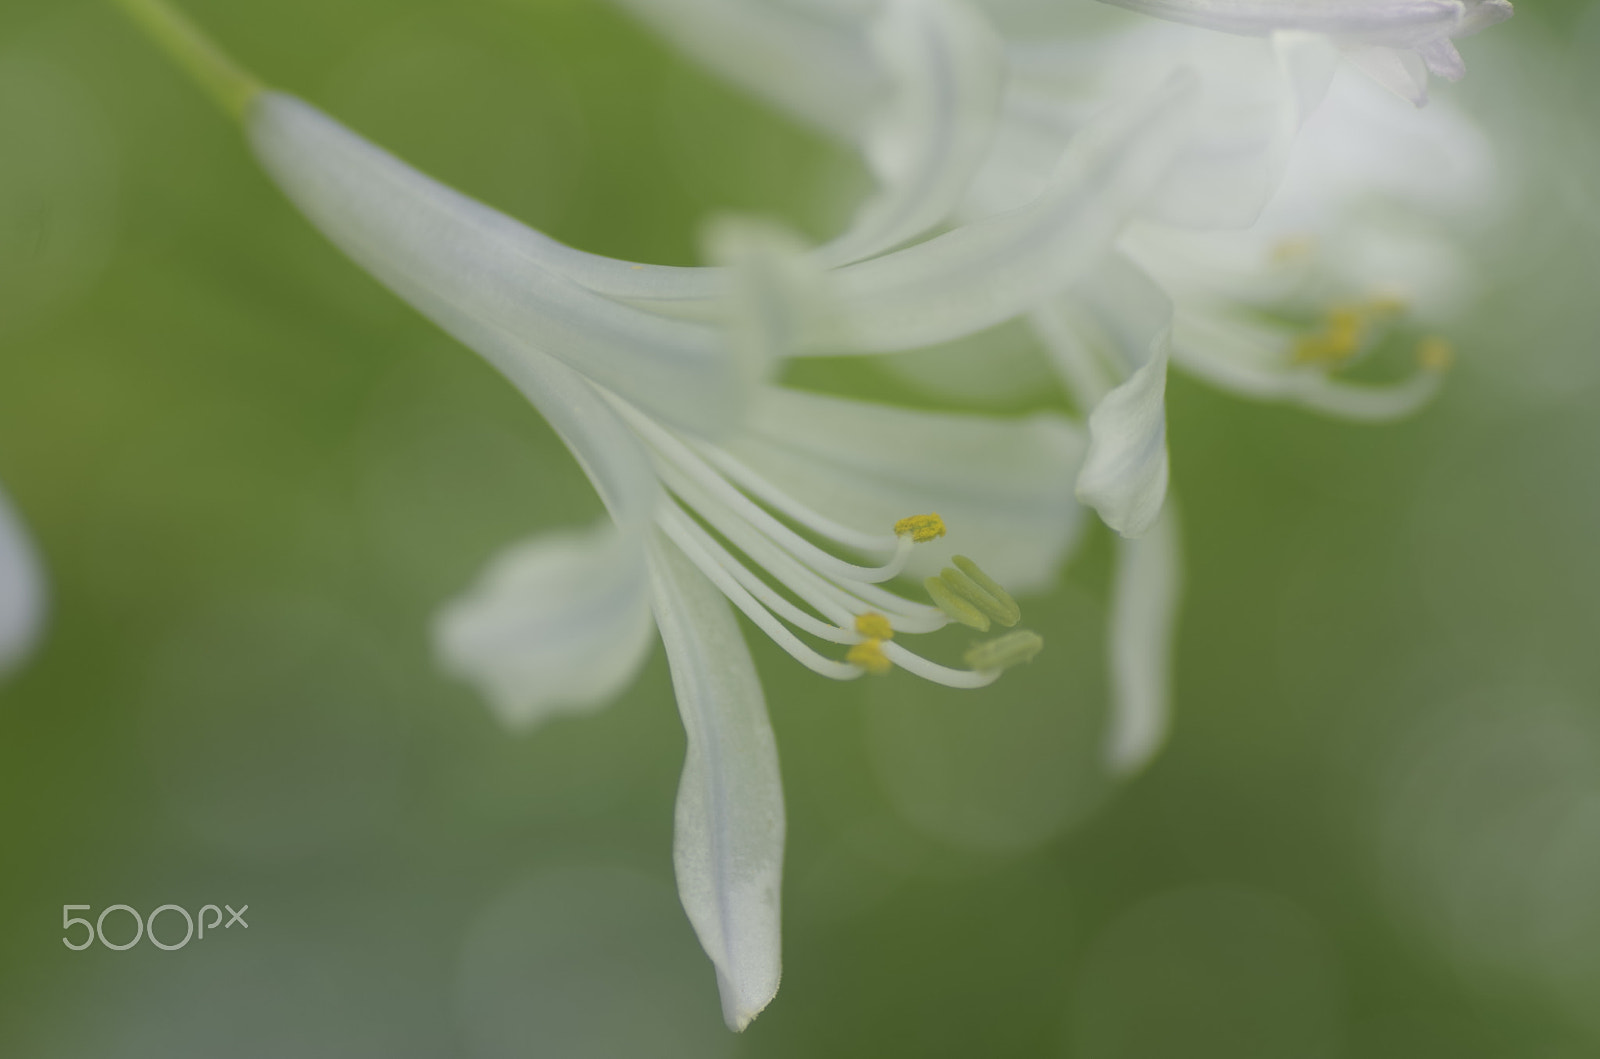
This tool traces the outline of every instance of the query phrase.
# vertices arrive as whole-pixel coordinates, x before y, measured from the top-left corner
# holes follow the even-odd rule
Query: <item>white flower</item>
[[[1435,391],[1450,348],[1439,336],[1422,337],[1415,350],[1416,370],[1394,384],[1353,382],[1341,377],[1399,330],[1439,321],[1464,272],[1450,230],[1483,206],[1484,159],[1469,125],[1445,109],[1416,114],[1336,74],[1341,54],[1394,88],[1385,64],[1416,74],[1422,56],[1446,77],[1460,73],[1450,40],[1510,14],[1504,2],[1162,2],[1123,4],[1195,25],[1153,23],[1092,5],[1016,0],[985,1],[994,29],[960,0],[806,3],[781,0],[621,0],[668,37],[724,74],[877,157],[885,129],[916,130],[915,84],[889,40],[916,41],[907,20],[979,24],[962,39],[979,42],[987,61],[941,61],[946,135],[924,141],[984,150],[937,153],[967,184],[958,201],[938,200],[958,233],[1038,208],[1068,155],[1085,151],[1156,85],[1184,70],[1188,106],[1167,111],[1162,163],[1147,164],[1114,215],[1115,246],[1093,240],[1096,267],[1056,275],[1007,307],[1026,315],[1088,420],[1090,442],[1075,493],[1126,539],[1154,533],[1167,544],[1123,545],[1118,568],[1167,607],[1115,605],[1117,615],[1142,614],[1145,626],[1113,619],[1112,673],[1151,673],[1141,692],[1117,675],[1111,760],[1135,768],[1158,745],[1165,657],[1147,653],[1134,667],[1130,645],[1165,645],[1178,590],[1173,531],[1159,522],[1168,483],[1164,398],[1168,362],[1247,395],[1299,402],[1325,412],[1366,419],[1392,418],[1414,409]],[[958,384],[989,372],[975,354],[964,370],[944,373]],[[1419,102],[1425,77],[1419,73],[1405,96]]]
[[[1256,224],[1243,231],[1200,233],[1136,222],[1123,236],[1121,248],[1154,277],[1176,302],[1173,346],[1175,363],[1202,378],[1247,396],[1298,403],[1328,414],[1363,420],[1389,420],[1412,412],[1435,393],[1450,358],[1448,342],[1435,331],[1449,321],[1472,287],[1463,241],[1497,200],[1492,159],[1484,137],[1470,121],[1444,103],[1417,112],[1362,78],[1341,77],[1301,133],[1280,190]],[[1409,335],[1411,369],[1388,383],[1353,381],[1348,372]]]
[[[648,650],[652,618],[666,648],[689,745],[675,821],[675,863],[684,906],[717,970],[727,1024],[742,1030],[778,988],[783,807],[775,749],[754,667],[729,610],[729,601],[805,667],[838,680],[900,668],[951,687],[981,687],[1040,649],[1037,635],[1017,628],[971,647],[964,667],[944,666],[909,650],[903,640],[959,621],[983,631],[1016,625],[1021,611],[999,582],[952,548],[987,556],[998,579],[1032,588],[1049,582],[1077,533],[1079,507],[1054,484],[1075,472],[1084,445],[1065,418],[1046,414],[1010,421],[902,410],[785,390],[764,382],[772,360],[822,335],[845,336],[857,348],[908,343],[931,329],[969,329],[1010,314],[1016,296],[987,272],[1016,258],[1053,277],[1088,269],[1093,256],[1073,252],[1080,237],[1109,241],[1124,193],[1118,185],[1149,162],[1141,134],[1165,112],[1161,96],[1085,149],[1031,214],[884,254],[942,214],[918,203],[952,199],[960,190],[904,161],[926,151],[920,134],[881,158],[887,193],[864,209],[851,233],[811,253],[762,225],[727,223],[711,240],[720,269],[650,268],[576,252],[418,173],[303,102],[256,86],[156,0],[125,0],[241,120],[261,164],[323,234],[437,324],[491,362],[537,406],[585,468],[610,516],[592,531],[533,540],[500,556],[476,588],[440,613],[435,634],[444,665],[480,686],[502,719],[524,725],[600,705],[625,685]],[[931,606],[882,587],[908,570],[923,572]]]
[[[42,625],[46,606],[46,590],[42,568],[20,518],[4,492],[0,489],[0,678],[12,670],[28,655],[36,642]]]

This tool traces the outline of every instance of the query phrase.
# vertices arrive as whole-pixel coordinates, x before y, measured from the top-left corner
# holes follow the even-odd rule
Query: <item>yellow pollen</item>
[[[873,675],[885,675],[894,667],[883,651],[881,641],[877,639],[869,639],[851,647],[846,655],[846,661]]]
[[[909,535],[914,542],[923,543],[945,536],[946,532],[945,524],[939,515],[935,513],[911,516],[901,519],[894,524],[894,533],[898,536]]]
[[[1297,340],[1293,348],[1293,359],[1296,364],[1331,366],[1347,360],[1358,352],[1365,341],[1368,321],[1368,310],[1358,306],[1338,306],[1329,311],[1320,329]]]
[[[1390,318],[1399,316],[1405,313],[1409,307],[1409,301],[1402,295],[1393,291],[1389,291],[1374,296],[1367,303],[1367,311],[1373,316],[1379,318]]]
[[[894,634],[892,626],[888,618],[881,614],[874,612],[867,612],[856,616],[854,623],[856,632],[872,640],[880,641],[893,639]]]
[[[1416,358],[1422,368],[1433,371],[1444,371],[1452,365],[1455,355],[1453,345],[1445,338],[1435,335],[1423,338],[1416,347]]]
[[[1289,236],[1279,241],[1271,248],[1270,257],[1274,264],[1291,264],[1306,260],[1314,254],[1316,247],[1316,241],[1311,235]]]

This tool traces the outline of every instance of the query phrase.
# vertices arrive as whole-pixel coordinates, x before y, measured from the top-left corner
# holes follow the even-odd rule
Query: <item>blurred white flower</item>
[[[897,185],[879,158],[912,157],[914,114],[936,114],[947,131],[920,142],[945,145],[946,185],[963,193],[923,203],[960,233],[1036,211],[1073,156],[1087,153],[1159,86],[1181,76],[1183,103],[1164,110],[1160,152],[1126,166],[1113,239],[1079,240],[1095,265],[1051,274],[1005,306],[1031,323],[1088,421],[1089,448],[1074,491],[1124,537],[1137,539],[1157,525],[1168,485],[1164,398],[1168,361],[1226,388],[1361,419],[1393,418],[1432,396],[1450,354],[1444,338],[1424,334],[1414,349],[1416,369],[1398,383],[1356,383],[1341,376],[1384,345],[1389,333],[1441,322],[1465,285],[1459,230],[1489,203],[1488,155],[1471,124],[1445,107],[1419,112],[1338,72],[1340,55],[1420,103],[1425,74],[1408,90],[1385,71],[1418,71],[1423,58],[1445,77],[1461,72],[1451,41],[1510,15],[1503,2],[1162,2],[1121,4],[1190,25],[1152,22],[1101,6],[1018,0],[904,0],[810,3],[781,0],[618,0],[678,45],[737,82],[857,146],[889,191]],[[1130,644],[1165,644],[1178,594],[1174,535],[1167,527],[1160,547],[1129,550],[1118,565],[1166,607],[1140,606],[1150,628],[1113,620],[1112,666],[1117,700],[1109,751],[1112,761],[1135,768],[1158,746],[1166,660],[1147,654],[1135,665]],[[939,107],[915,106],[919,83],[904,60],[921,46]],[[999,45],[929,47],[935,35],[912,31],[920,24],[969,27],[958,39]],[[947,371],[931,387],[963,386],[993,371],[974,353],[964,371]],[[910,346],[834,334],[832,343],[890,351]],[[977,329],[935,326],[911,337],[928,344]],[[1137,668],[1152,676],[1140,682],[1122,678]]]
[[[479,686],[504,720],[524,725],[600,705],[626,685],[648,649],[652,617],[666,647],[689,746],[677,808],[675,859],[683,904],[717,970],[727,1024],[741,1030],[773,997],[779,977],[779,893],[784,825],[776,754],[759,684],[728,601],[810,670],[840,680],[899,667],[950,687],[981,687],[1040,649],[1040,637],[1020,628],[971,647],[963,669],[938,664],[906,649],[901,640],[958,621],[983,631],[1017,624],[1021,611],[1000,583],[969,560],[932,545],[941,537],[986,557],[1000,579],[1031,587],[1049,583],[1077,532],[1079,507],[1054,484],[1076,472],[1083,441],[1064,416],[1004,421],[885,408],[778,388],[762,381],[775,360],[827,334],[859,348],[915,342],[907,335],[974,328],[1016,312],[995,267],[1031,266],[1054,276],[1086,270],[1095,258],[1078,243],[1109,240],[1120,225],[1121,169],[1141,170],[1170,91],[1104,132],[1027,215],[883,254],[926,228],[965,186],[883,153],[884,190],[841,239],[810,253],[764,225],[727,222],[710,239],[719,269],[652,268],[576,252],[418,173],[303,102],[256,86],[157,0],[123,0],[240,118],[260,162],[321,232],[402,297],[501,370],[550,421],[594,482],[611,518],[588,533],[543,538],[518,546],[492,564],[479,587],[441,612],[435,632],[443,663]],[[913,601],[880,586],[915,567],[935,605]],[[916,160],[943,125],[901,141]],[[827,656],[796,633],[843,646],[842,657]],[[910,81],[923,75],[922,55],[904,56]],[[945,45],[961,37],[933,26]]]
[[[43,622],[46,605],[46,589],[42,567],[20,518],[4,491],[0,488],[0,678],[21,663],[36,643]]]

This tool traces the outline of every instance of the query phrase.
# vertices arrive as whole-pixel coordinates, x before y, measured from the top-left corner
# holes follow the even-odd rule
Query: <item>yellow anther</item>
[[[927,577],[923,583],[936,606],[952,619],[985,633],[990,627],[990,618],[966,599],[959,595],[944,581],[939,577]]]
[[[1329,311],[1320,329],[1297,340],[1293,349],[1293,361],[1298,364],[1323,365],[1337,365],[1358,353],[1365,341],[1369,314],[1367,309],[1359,306],[1338,306]]]
[[[1270,252],[1271,261],[1276,264],[1293,264],[1308,259],[1314,254],[1316,247],[1316,239],[1307,235],[1287,237],[1274,244]]]
[[[1444,371],[1452,365],[1455,355],[1453,345],[1445,338],[1435,335],[1423,338],[1416,347],[1416,358],[1422,368],[1432,371]]]
[[[1404,314],[1409,309],[1409,302],[1407,298],[1396,292],[1391,291],[1378,294],[1367,301],[1366,306],[1368,314],[1380,319],[1397,317]]]
[[[894,524],[894,533],[898,536],[909,535],[914,542],[923,543],[945,536],[946,532],[945,524],[939,515],[935,513],[904,517]]]
[[[965,662],[974,669],[983,670],[1003,669],[1030,661],[1042,650],[1043,640],[1039,635],[1029,630],[1018,630],[973,646],[964,655]]]
[[[883,651],[881,641],[877,639],[869,639],[851,647],[846,654],[846,661],[873,675],[884,675],[894,667]]]
[[[952,561],[957,570],[964,576],[988,598],[981,600],[968,598],[1002,625],[1009,627],[1016,625],[1021,617],[1020,607],[1009,593],[998,583],[979,568],[975,562],[965,556],[957,555],[952,557]]]
[[[867,612],[856,616],[854,623],[856,632],[871,640],[893,640],[894,632],[892,626],[888,618],[880,613],[872,612]]]

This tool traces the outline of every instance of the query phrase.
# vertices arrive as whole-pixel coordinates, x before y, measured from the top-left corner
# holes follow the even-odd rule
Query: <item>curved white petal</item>
[[[1178,519],[1171,502],[1141,539],[1118,541],[1109,628],[1108,655],[1112,709],[1106,743],[1107,763],[1116,774],[1128,775],[1144,767],[1164,742],[1169,727],[1172,636],[1182,589],[1182,571]]]
[[[702,945],[715,966],[726,1022],[731,1029],[742,1030],[776,995],[781,972],[780,900],[785,818],[776,747],[755,668],[726,599],[670,541],[657,534],[650,547],[656,618],[670,663],[675,692],[688,743],[676,808],[674,859],[681,901]]]
[[[1349,61],[1378,84],[1418,107],[1428,103],[1428,68],[1417,52],[1378,46],[1368,46],[1350,50],[1347,54]]]
[[[1052,354],[1068,364],[1066,378],[1085,377],[1098,365],[1106,365],[1116,383],[1105,395],[1080,394],[1094,405],[1089,417],[1089,447],[1076,485],[1077,498],[1096,509],[1107,524],[1125,537],[1140,537],[1158,517],[1166,493],[1169,471],[1166,441],[1164,396],[1173,307],[1164,293],[1138,268],[1119,255],[1111,257],[1097,275],[1041,313],[1036,322]]]
[[[1010,213],[970,223],[931,240],[832,272],[832,318],[821,322],[816,352],[889,352],[949,341],[1005,320],[1044,301],[1081,279],[1099,260],[1127,219],[1143,206],[1186,142],[1184,117],[1191,101],[1193,79],[1182,71],[1159,90],[1113,110],[1073,138],[1044,192],[1031,204]]]
[[[869,33],[874,55],[893,85],[883,105],[863,134],[862,151],[882,189],[857,212],[848,231],[817,251],[828,266],[875,256],[947,220],[960,202],[992,139],[1006,73],[1002,44],[982,18],[961,0],[890,0]]]
[[[741,361],[753,365],[755,375],[766,374],[794,350],[820,298],[821,266],[798,235],[767,220],[733,216],[715,219],[709,226],[704,240],[708,259],[716,263],[725,283],[718,309],[727,341],[739,351]]]
[[[687,321],[665,319],[609,300],[549,268],[553,242],[517,222],[421,174],[300,100],[270,91],[254,100],[247,115],[248,134],[260,161],[285,192],[330,240],[445,330],[478,351],[503,372],[513,376],[521,359],[542,352],[663,418],[694,432],[721,432],[736,421],[748,372],[737,365],[713,328]]]
[[[969,208],[979,213],[1016,201],[1038,187],[1051,157],[1109,103],[1137,97],[1176,68],[1189,69],[1195,75],[1181,156],[1140,211],[1143,216],[1193,228],[1239,227],[1252,223],[1277,186],[1295,131],[1317,105],[1338,63],[1339,50],[1324,37],[1284,31],[1260,39],[1216,34],[1174,25],[1143,23],[1117,32],[1014,43],[1008,50],[1013,74],[1005,105],[1006,115],[989,161],[976,178]]]
[[[882,88],[881,75],[870,54],[862,29],[875,4],[846,0],[786,2],[782,0],[616,0],[685,53],[723,77],[797,117],[843,138],[853,138]]]
[[[1019,592],[1051,586],[1062,563],[1077,539],[1083,513],[1068,489],[1081,463],[1085,443],[1079,430],[1061,415],[1041,414],[1015,419],[919,411],[770,387],[760,392],[752,408],[750,433],[727,446],[729,452],[789,494],[832,519],[861,532],[887,534],[901,517],[931,512],[940,514],[949,530],[945,539],[916,546],[908,570],[933,574],[955,553],[968,554],[996,579]]]
[[[38,638],[46,608],[46,588],[43,570],[20,518],[4,492],[0,489],[0,677],[17,666],[32,649]]]
[[[817,352],[889,352],[950,341],[1008,319],[1071,286],[1094,266],[1128,218],[1143,206],[1186,141],[1182,118],[1188,107],[1192,78],[1180,72],[1161,89],[1111,112],[1073,138],[1043,193],[1029,205],[1006,214],[967,224],[928,241],[832,272],[834,309],[818,338]]]
[[[1265,35],[1277,30],[1290,29],[1326,34],[1343,39],[1408,48],[1441,36],[1451,36],[1460,31],[1467,8],[1461,0],[1106,0],[1111,3],[1158,18],[1233,34]]]
[[[557,715],[586,712],[603,705],[626,687],[649,652],[651,626],[650,587],[641,529],[625,533],[606,522],[582,534],[562,533],[535,538],[509,548],[492,561],[471,591],[445,605],[433,620],[435,652],[444,670],[477,686],[503,723],[525,729]]]

